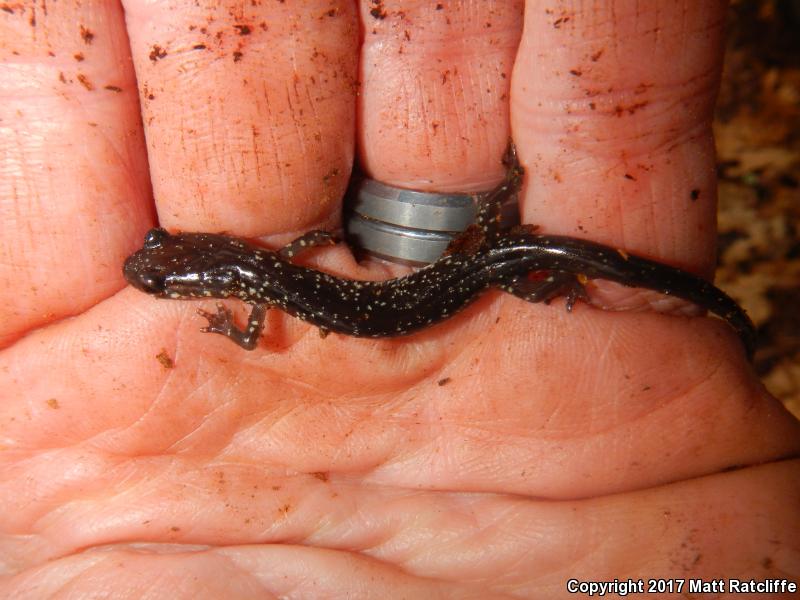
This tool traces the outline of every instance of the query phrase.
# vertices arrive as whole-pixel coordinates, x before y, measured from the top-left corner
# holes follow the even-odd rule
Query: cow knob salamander
[[[199,311],[209,322],[203,330],[224,335],[245,349],[253,349],[262,330],[267,309],[275,307],[319,327],[322,335],[330,331],[358,337],[390,337],[408,334],[446,319],[465,307],[487,288],[496,287],[531,302],[548,302],[555,297],[566,296],[568,311],[578,298],[588,300],[583,284],[588,279],[605,279],[630,287],[646,288],[689,301],[726,320],[740,336],[750,358],[755,344],[755,326],[734,300],[712,284],[688,272],[593,242],[564,236],[536,234],[530,225],[504,230],[499,229],[499,205],[520,188],[523,173],[511,144],[503,160],[508,168],[506,179],[482,202],[475,223],[453,241],[442,258],[406,276],[383,281],[350,280],[293,264],[291,259],[306,248],[335,242],[328,232],[311,231],[276,252],[227,235],[199,233],[170,234],[162,228],[148,231],[143,248],[126,259],[123,270],[126,280],[141,291],[163,298],[237,298],[253,306],[246,329],[236,327],[231,311],[219,304],[216,313]],[[538,279],[529,279],[530,272],[543,275]]]

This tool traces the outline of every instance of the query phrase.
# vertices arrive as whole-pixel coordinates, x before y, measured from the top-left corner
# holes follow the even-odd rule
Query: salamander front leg
[[[566,272],[556,271],[550,273],[547,278],[540,280],[530,280],[523,276],[515,277],[501,288],[522,299],[533,303],[542,302],[549,304],[554,298],[566,296],[566,311],[571,312],[573,306],[577,300],[581,299],[588,302],[589,298],[585,288],[578,275]]]
[[[252,350],[256,347],[257,341],[263,330],[266,313],[269,308],[269,304],[254,304],[249,316],[247,328],[243,330],[236,326],[234,320],[232,312],[224,305],[218,302],[216,314],[201,309],[197,310],[199,314],[208,320],[208,326],[201,329],[201,331],[221,334],[228,338],[245,350]]]
[[[337,241],[335,237],[329,232],[321,230],[313,230],[302,235],[286,245],[278,251],[279,256],[284,259],[289,260],[307,250],[314,247],[324,245],[335,245]]]

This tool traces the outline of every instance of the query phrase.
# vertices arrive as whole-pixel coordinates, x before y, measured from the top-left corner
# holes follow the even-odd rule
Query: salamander
[[[407,335],[451,317],[489,288],[497,288],[531,302],[548,302],[563,295],[568,311],[578,299],[589,301],[584,284],[589,279],[605,279],[630,287],[650,289],[689,301],[727,321],[741,338],[750,358],[755,346],[755,327],[743,309],[731,298],[709,282],[690,273],[613,247],[566,236],[538,234],[533,226],[523,226],[504,230],[499,227],[499,208],[502,202],[520,190],[523,174],[512,144],[503,159],[508,171],[504,180],[482,201],[474,224],[452,242],[443,256],[435,262],[405,276],[382,281],[352,280],[294,264],[292,259],[308,248],[336,242],[331,234],[323,231],[310,231],[276,252],[233,236],[205,233],[169,233],[161,228],[152,229],[146,234],[143,248],[126,259],[123,270],[126,280],[138,289],[160,298],[237,298],[253,306],[245,329],[237,328],[231,311],[219,303],[216,312],[197,311],[209,321],[203,331],[222,334],[246,350],[253,350],[262,331],[267,310],[275,307],[318,327],[322,336],[330,331],[351,336],[377,338]]]

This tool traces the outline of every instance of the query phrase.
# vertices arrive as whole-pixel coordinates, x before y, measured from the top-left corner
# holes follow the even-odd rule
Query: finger
[[[362,50],[362,83],[359,106],[360,161],[371,177],[383,182],[407,188],[437,191],[472,191],[490,189],[503,176],[500,159],[508,141],[508,95],[510,76],[520,32],[522,3],[517,1],[494,3],[428,2],[404,1],[385,4],[362,0],[360,12],[364,34]]]
[[[678,4],[666,0],[642,4],[634,1],[602,5],[564,5],[554,10],[550,4],[532,0],[526,4],[525,30],[514,72],[512,91],[512,121],[519,150],[528,173],[524,220],[540,225],[543,231],[589,238],[653,257],[709,276],[714,270],[716,233],[715,226],[716,199],[714,151],[710,122],[721,68],[723,29],[726,5],[724,1]]]
[[[242,600],[296,597],[303,598],[445,598],[449,599],[476,598],[470,583],[436,582],[404,573],[402,569],[365,556],[345,551],[310,548],[299,545],[252,545],[217,548],[192,549],[175,546],[168,551],[157,545],[140,544],[135,548],[119,546],[96,553],[90,552],[52,562],[12,578],[0,586],[0,591],[8,598],[75,596],[96,596],[99,590],[113,589],[116,598],[168,597],[172,600],[205,598],[212,599]]]
[[[48,4],[19,3],[0,11],[0,197],[0,300],[5,314],[0,320],[0,346],[6,345],[29,330],[65,316],[78,314],[122,287],[120,264],[132,247],[129,238],[144,229],[151,220],[149,186],[134,75],[130,63],[123,18],[119,5],[106,2]]]
[[[627,494],[573,501],[554,502],[510,496],[420,492],[358,485],[351,477],[343,480],[309,476],[305,486],[294,476],[284,479],[257,463],[234,473],[213,465],[172,465],[169,476],[189,471],[179,487],[161,477],[165,494],[158,506],[148,484],[133,466],[109,470],[110,477],[120,481],[126,472],[126,486],[118,487],[110,480],[102,495],[102,510],[92,510],[98,498],[82,502],[64,502],[62,509],[36,520],[36,535],[19,536],[6,547],[18,571],[0,590],[22,592],[35,582],[94,587],[118,572],[118,561],[135,550],[137,567],[131,569],[140,585],[157,563],[163,578],[186,576],[197,586],[209,585],[206,576],[213,572],[213,581],[253,583],[253,578],[269,592],[283,595],[291,584],[304,585],[310,571],[322,589],[357,580],[366,589],[376,577],[403,588],[429,585],[431,591],[469,580],[471,589],[486,593],[513,592],[512,596],[558,598],[569,579],[615,580],[647,578],[729,577],[762,579],[797,574],[797,513],[791,506],[800,489],[800,466],[797,461],[786,461]],[[46,561],[31,561],[26,552],[46,541]],[[188,501],[183,498],[186,489],[206,491]],[[57,560],[79,549],[84,552],[74,558]],[[107,551],[120,553],[107,561]],[[94,571],[95,577],[76,576]],[[347,582],[338,579],[347,572]]]
[[[183,2],[128,0],[124,3],[139,86],[155,196],[161,224],[169,228],[199,231],[224,231],[250,237],[279,232],[300,231],[321,227],[338,219],[340,201],[350,173],[353,151],[357,29],[352,3],[321,0],[299,3],[200,2],[189,7]]]

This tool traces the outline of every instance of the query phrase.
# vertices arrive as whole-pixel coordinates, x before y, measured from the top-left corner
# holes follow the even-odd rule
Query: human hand
[[[487,189],[503,175],[499,159],[511,128],[528,172],[523,216],[546,231],[591,238],[707,274],[713,266],[715,191],[710,121],[721,51],[724,6],[620,5],[595,12],[529,2],[526,33],[515,65],[521,5],[392,4],[362,3],[363,46],[358,43],[358,17],[350,3],[311,2],[213,8],[128,1],[126,24],[118,7],[98,3],[1,11],[3,68],[0,276],[6,307],[0,361],[4,447],[2,494],[4,596],[113,593],[119,597],[394,596],[565,597],[567,579],[798,577],[796,508],[798,425],[758,384],[734,335],[718,320],[639,312],[606,312],[580,304],[568,315],[561,304],[532,305],[498,292],[489,293],[459,316],[408,338],[376,341],[328,335],[273,310],[257,350],[244,352],[220,336],[204,335],[196,309],[211,303],[157,301],[125,286],[119,267],[155,220],[148,182],[152,179],[160,224],[173,229],[221,231],[280,243],[302,231],[336,224],[357,138],[369,175],[387,183],[437,191]],[[315,253],[316,267],[357,278],[386,278],[399,270],[381,265],[357,266],[344,246]],[[651,298],[611,289],[608,301],[634,306]]]

